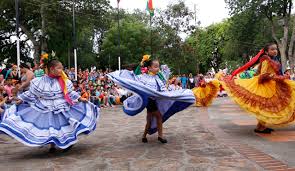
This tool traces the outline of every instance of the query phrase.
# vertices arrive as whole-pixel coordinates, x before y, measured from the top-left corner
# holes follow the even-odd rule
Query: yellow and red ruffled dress
[[[206,107],[208,106],[212,103],[213,99],[217,97],[219,90],[219,85],[220,85],[218,80],[214,80],[209,82],[210,83],[206,83],[205,80],[201,80],[197,88],[192,89],[193,92],[196,98],[196,102],[195,105],[199,107],[204,106],[202,107]]]
[[[295,109],[295,82],[287,79],[282,76],[279,76],[280,70],[280,64],[271,59],[269,56],[263,55],[260,60],[260,64],[259,68],[257,72],[258,75],[250,79],[235,79],[225,78],[221,83],[229,95],[240,107],[253,114],[261,124],[267,127],[272,127],[283,126],[288,124],[294,121],[295,117],[294,111]]]

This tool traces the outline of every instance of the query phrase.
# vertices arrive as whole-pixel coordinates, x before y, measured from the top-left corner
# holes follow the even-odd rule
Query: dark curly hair
[[[59,60],[55,59],[48,61],[47,66],[47,68],[51,69],[50,68],[55,66],[60,63],[61,63]]]
[[[152,66],[153,62],[158,61],[159,63],[159,60],[157,59],[151,59],[153,60],[149,60],[144,63],[144,67],[148,67]]]
[[[30,68],[27,64],[23,63],[21,63],[20,66],[20,68],[23,68],[30,69]]]
[[[269,42],[271,43],[267,43],[264,47],[264,51],[267,52],[269,50],[270,46],[275,45],[277,45],[277,43],[273,42]]]

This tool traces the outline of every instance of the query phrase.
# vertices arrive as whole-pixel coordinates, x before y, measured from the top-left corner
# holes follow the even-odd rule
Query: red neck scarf
[[[54,78],[58,80],[59,84],[64,95],[65,100],[71,105],[73,105],[73,103],[69,96],[67,91],[66,82],[65,82],[66,80],[61,76],[56,76],[52,74],[48,74],[48,75],[50,78]]]

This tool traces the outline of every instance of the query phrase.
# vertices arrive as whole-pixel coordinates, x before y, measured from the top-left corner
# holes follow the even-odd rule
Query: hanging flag
[[[152,17],[154,15],[154,11],[153,4],[152,0],[148,0],[147,3],[147,9],[146,7],[147,10],[150,14]]]

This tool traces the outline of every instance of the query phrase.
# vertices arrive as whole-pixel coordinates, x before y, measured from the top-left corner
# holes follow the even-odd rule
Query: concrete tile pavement
[[[268,170],[290,170],[294,169],[295,165],[294,154],[295,156],[295,137],[294,139],[295,131],[295,127],[291,126],[284,128],[276,129],[271,135],[257,134],[253,132],[256,122],[255,118],[246,112],[242,110],[236,105],[228,98],[218,98],[215,102],[208,110],[208,120],[223,132],[231,139],[231,142],[235,142],[238,144],[232,148],[239,152],[246,157]],[[245,148],[247,153],[242,149],[240,149],[241,147]],[[270,158],[267,160],[262,160],[265,158]]]
[[[17,142],[4,134],[0,134],[0,170],[33,170],[52,171],[75,170],[85,170],[89,171],[96,170],[156,170],[167,170],[204,171],[219,171],[223,170],[236,171],[246,171],[265,170],[254,162],[248,159],[223,142],[208,128],[210,121],[204,125],[203,121],[200,117],[208,116],[208,112],[192,107],[175,115],[164,124],[164,135],[168,140],[168,144],[163,145],[158,142],[156,134],[148,137],[149,143],[145,144],[140,142],[145,122],[145,113],[132,117],[126,116],[119,107],[109,109],[103,109],[101,119],[95,132],[89,136],[85,137],[81,137],[79,142],[74,146],[72,150],[66,153],[58,152],[54,154],[47,154],[48,148],[33,148],[27,147]]]

